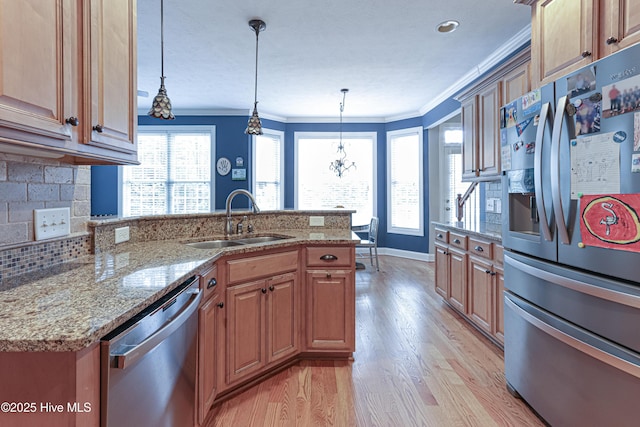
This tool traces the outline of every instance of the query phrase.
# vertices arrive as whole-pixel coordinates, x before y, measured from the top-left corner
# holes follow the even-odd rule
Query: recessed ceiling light
[[[436,30],[441,33],[449,33],[455,31],[455,29],[459,26],[459,22],[454,20],[447,20],[437,25]]]

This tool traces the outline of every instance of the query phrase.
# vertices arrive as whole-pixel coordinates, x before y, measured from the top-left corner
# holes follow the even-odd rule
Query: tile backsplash
[[[502,200],[502,188],[501,181],[492,181],[486,183],[485,188],[485,200],[491,199],[495,199]],[[494,211],[485,211],[485,222],[488,224],[501,225],[502,215]]]
[[[41,159],[0,153],[0,251],[5,247],[34,241],[33,210],[46,208],[69,207],[71,211],[71,234],[86,232],[86,224],[90,217],[91,202],[90,197],[91,175],[89,166],[80,166],[67,164],[48,159]]]

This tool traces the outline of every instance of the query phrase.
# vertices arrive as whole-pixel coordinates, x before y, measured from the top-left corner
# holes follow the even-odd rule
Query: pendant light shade
[[[158,93],[154,98],[151,108],[148,113],[149,116],[166,120],[173,120],[175,117],[172,112],[171,102],[167,95],[167,92],[164,83],[165,78],[164,73],[164,42],[163,31],[164,11],[163,4],[164,0],[161,0],[161,78],[161,84]]]
[[[255,31],[256,37],[255,66],[254,102],[254,106],[253,111],[248,123],[245,133],[251,135],[261,135],[263,134],[261,122],[257,109],[257,90],[258,68],[258,43],[260,31],[264,31],[266,28],[266,23],[259,19],[249,20],[249,26]]]

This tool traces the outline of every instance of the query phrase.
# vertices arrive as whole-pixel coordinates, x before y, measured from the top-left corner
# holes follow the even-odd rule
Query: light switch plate
[[[70,208],[68,207],[61,208],[39,209],[34,210],[34,232],[36,240],[41,240],[56,237],[64,236],[70,234]]]
[[[309,219],[309,225],[312,226],[324,226],[324,216],[310,216]]]

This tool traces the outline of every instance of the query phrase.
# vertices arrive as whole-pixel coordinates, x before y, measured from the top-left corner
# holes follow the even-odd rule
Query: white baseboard
[[[435,258],[433,254],[423,253],[403,250],[391,248],[384,248],[378,247],[378,255],[386,255],[429,262],[434,262]],[[359,252],[362,254],[366,254],[366,259],[370,256],[367,249],[366,252]],[[356,256],[361,259],[365,257],[365,256]]]

